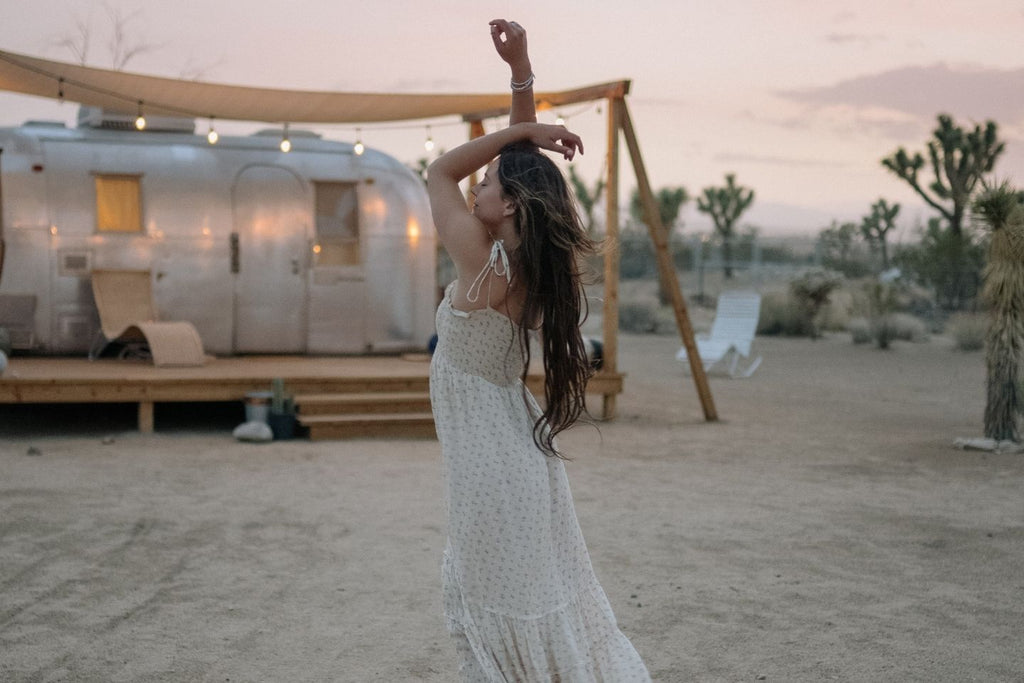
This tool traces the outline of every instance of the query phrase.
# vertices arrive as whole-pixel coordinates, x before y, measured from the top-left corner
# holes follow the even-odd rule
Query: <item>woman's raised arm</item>
[[[481,225],[470,212],[459,186],[460,181],[492,161],[506,145],[520,141],[528,141],[541,148],[561,154],[566,160],[572,160],[577,152],[583,153],[583,144],[580,137],[563,126],[535,123],[520,123],[468,141],[437,158],[428,168],[427,187],[434,222],[441,240],[457,265],[472,261],[481,248],[491,248],[486,232],[478,229]]]
[[[536,114],[533,85],[534,75],[528,54],[526,32],[520,24],[502,19],[497,19],[490,22],[491,36],[499,56],[510,66],[511,77],[512,100],[510,112],[510,125],[523,122],[536,122]]]

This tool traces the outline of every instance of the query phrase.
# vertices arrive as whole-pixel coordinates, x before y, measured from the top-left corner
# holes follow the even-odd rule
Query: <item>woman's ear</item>
[[[516,212],[516,207],[515,202],[510,199],[504,199],[504,203],[503,216],[514,216]]]

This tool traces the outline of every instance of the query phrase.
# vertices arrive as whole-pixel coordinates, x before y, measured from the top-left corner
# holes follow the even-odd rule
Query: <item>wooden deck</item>
[[[326,401],[325,396],[377,395],[377,404],[381,393],[422,395],[429,391],[429,355],[417,354],[402,356],[319,357],[291,356],[257,356],[214,358],[202,367],[173,368],[157,367],[148,362],[106,359],[92,360],[72,358],[14,357],[0,380],[0,403],[46,404],[51,403],[138,403],[138,427],[143,433],[154,430],[154,407],[155,403],[244,401],[248,392],[269,390],[274,378],[283,378],[287,392],[295,397],[302,413],[302,397],[309,397],[310,405]],[[591,381],[587,392],[602,396],[602,413],[605,418],[613,417],[616,396],[623,391],[622,374],[598,373]],[[542,374],[532,372],[527,383],[535,394],[542,393]],[[342,433],[325,425],[322,432],[326,438],[339,438]],[[325,423],[322,415],[312,422]],[[380,409],[370,409],[365,412],[382,413]],[[424,431],[421,419],[418,432]]]

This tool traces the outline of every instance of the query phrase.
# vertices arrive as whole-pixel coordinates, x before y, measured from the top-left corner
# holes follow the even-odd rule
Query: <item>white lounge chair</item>
[[[751,360],[751,348],[756,332],[759,316],[761,298],[758,293],[746,291],[730,291],[720,295],[710,335],[697,335],[695,340],[701,361],[706,372],[721,368],[729,376],[735,378],[751,376],[763,360],[760,356]],[[685,346],[676,353],[677,360],[684,361],[689,360]]]

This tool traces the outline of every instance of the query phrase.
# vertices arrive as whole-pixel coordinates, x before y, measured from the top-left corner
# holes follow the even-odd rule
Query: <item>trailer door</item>
[[[246,167],[237,177],[233,193],[234,231],[232,238],[232,271],[234,275],[234,351],[241,353],[303,353],[306,349],[306,278],[308,242],[307,231],[309,213],[303,182],[291,170],[281,167],[262,165]]]
[[[309,352],[314,353],[361,353],[367,351],[366,324],[366,281],[364,269],[365,248],[362,243],[358,186],[351,182],[314,182],[315,236],[311,282],[309,293]]]

